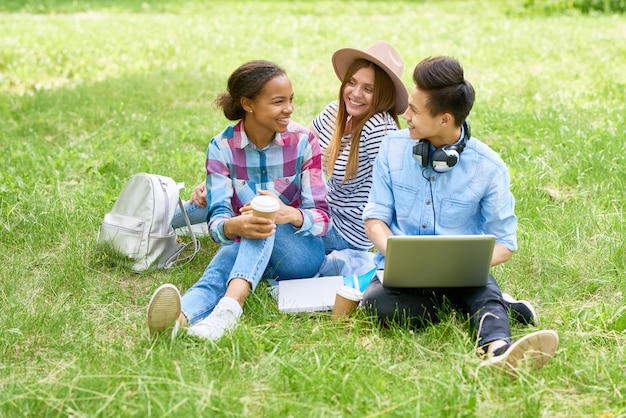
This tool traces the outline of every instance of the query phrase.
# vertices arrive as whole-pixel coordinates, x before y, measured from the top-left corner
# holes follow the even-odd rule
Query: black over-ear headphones
[[[432,155],[430,149],[430,142],[424,139],[418,140],[413,147],[413,156],[424,168],[431,164],[434,171],[440,173],[447,172],[457,165],[460,159],[460,155],[465,147],[471,136],[471,130],[468,122],[466,121],[462,124],[463,133],[461,139],[455,143],[436,148]]]

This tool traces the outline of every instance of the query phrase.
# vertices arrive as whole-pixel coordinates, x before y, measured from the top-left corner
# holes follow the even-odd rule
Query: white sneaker
[[[170,284],[165,284],[156,289],[149,302],[147,309],[147,316],[149,331],[151,337],[164,330],[176,322],[181,312],[181,297],[177,288]]]
[[[229,297],[223,297],[208,316],[200,321],[188,327],[187,335],[209,340],[217,340],[223,336],[227,331],[230,332],[236,328],[240,317],[242,313],[242,309],[238,302],[234,299]]]
[[[539,369],[545,365],[554,355],[558,345],[558,335],[555,331],[547,330],[543,330],[529,334],[509,345],[505,351],[482,362],[479,367],[492,365],[498,367],[511,374],[516,374],[517,370],[522,367],[527,367],[533,369]]]

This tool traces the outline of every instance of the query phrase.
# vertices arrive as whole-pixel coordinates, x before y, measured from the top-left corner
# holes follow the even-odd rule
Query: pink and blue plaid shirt
[[[321,149],[315,137],[309,130],[292,121],[285,133],[277,133],[273,141],[265,149],[260,149],[250,142],[244,130],[243,120],[211,139],[208,147],[206,163],[207,176],[206,180],[209,229],[210,234],[214,241],[221,244],[229,244],[233,242],[226,237],[223,231],[225,221],[239,214],[239,210],[257,194],[257,190],[267,190],[278,196],[284,204],[297,208],[302,212],[304,221],[297,233],[321,236],[327,232],[330,218],[326,196],[326,186],[323,178]]]

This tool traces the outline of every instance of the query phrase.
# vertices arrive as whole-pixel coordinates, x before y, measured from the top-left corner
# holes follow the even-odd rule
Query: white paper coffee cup
[[[261,195],[253,198],[251,202],[251,207],[253,212],[253,216],[263,217],[268,219],[275,220],[277,212],[280,207],[279,203],[276,198],[271,196],[267,196]]]

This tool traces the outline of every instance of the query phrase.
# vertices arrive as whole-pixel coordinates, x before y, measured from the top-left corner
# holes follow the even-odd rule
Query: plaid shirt
[[[302,212],[304,221],[297,233],[321,236],[327,232],[330,219],[326,197],[326,188],[323,177],[321,150],[315,137],[310,131],[294,122],[290,122],[287,131],[283,133],[277,133],[273,141],[265,149],[260,149],[250,142],[244,130],[243,120],[234,125],[227,127],[222,133],[213,138],[208,146],[206,164],[207,176],[206,180],[209,232],[214,241],[221,244],[229,244],[233,242],[226,237],[223,230],[224,223],[229,219],[240,214],[239,210],[257,194],[257,190],[267,190],[279,197],[284,204],[297,208]]]

